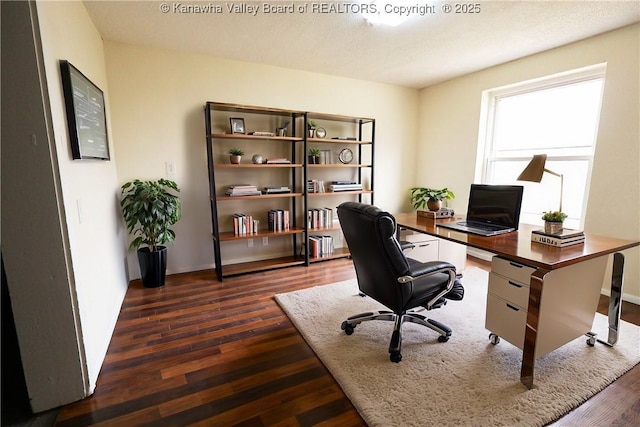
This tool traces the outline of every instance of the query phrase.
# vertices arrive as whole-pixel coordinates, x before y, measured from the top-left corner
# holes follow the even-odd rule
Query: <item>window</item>
[[[490,184],[516,184],[525,186],[522,206],[521,223],[542,224],[541,216],[543,211],[558,210],[560,202],[560,177],[545,173],[540,183],[515,181],[534,154],[547,154],[546,169],[564,175],[564,187],[562,205],[563,211],[569,215],[564,225],[569,228],[583,228],[584,217],[598,126],[602,94],[605,79],[606,63],[570,72],[507,87],[488,90],[483,93],[483,106],[475,181]]]

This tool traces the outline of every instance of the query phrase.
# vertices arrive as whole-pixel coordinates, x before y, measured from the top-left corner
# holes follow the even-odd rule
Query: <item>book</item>
[[[532,232],[531,241],[551,246],[558,247],[563,247],[575,245],[584,243],[585,239],[584,235],[565,238],[564,239],[542,234]]]
[[[291,162],[291,161],[285,158],[270,158],[272,159],[267,159],[266,162],[268,164],[290,164]]]
[[[259,131],[255,132],[250,132],[249,135],[260,136],[266,136],[271,137],[275,136],[275,133],[273,132],[262,132]]]
[[[345,140],[354,141],[358,139],[355,137],[338,136],[336,137],[332,137],[332,139],[337,140]]]
[[[584,236],[584,232],[581,230],[577,230],[573,229],[563,228],[559,232],[555,233],[545,233],[544,229],[532,230],[532,234],[540,235],[558,239],[566,239],[576,237]]]

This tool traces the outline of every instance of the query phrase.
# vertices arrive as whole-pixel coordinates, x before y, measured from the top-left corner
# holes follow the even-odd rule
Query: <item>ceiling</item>
[[[444,13],[445,4],[455,6],[453,2],[433,1],[429,2],[409,1],[409,5],[431,5],[430,13],[413,13],[407,21],[396,27],[369,24],[357,11],[360,2],[352,1],[211,1],[101,1],[85,0],[85,6],[103,39],[139,45],[210,55],[218,57],[416,88],[422,88],[462,75],[586,38],[640,21],[640,1],[478,1],[479,13]],[[267,13],[262,4],[285,6],[292,5],[293,10]],[[247,6],[259,8],[256,14],[252,13]],[[200,12],[195,11],[193,6],[202,7]],[[230,11],[232,5],[241,9]]]

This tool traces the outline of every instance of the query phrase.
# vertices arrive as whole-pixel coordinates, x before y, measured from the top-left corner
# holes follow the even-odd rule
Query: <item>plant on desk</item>
[[[431,211],[437,211],[441,209],[443,200],[449,200],[455,198],[455,196],[453,192],[447,188],[439,189],[435,189],[420,187],[414,187],[410,189],[411,202],[415,210],[424,209],[426,207]]]
[[[563,229],[563,224],[564,220],[569,216],[561,211],[549,211],[547,212],[543,212],[542,218],[545,222],[545,233],[552,234],[557,233]]]

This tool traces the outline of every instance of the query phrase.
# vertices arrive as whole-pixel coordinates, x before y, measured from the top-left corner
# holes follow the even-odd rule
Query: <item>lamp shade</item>
[[[545,166],[547,155],[545,154],[538,154],[533,156],[533,157],[529,163],[516,180],[522,181],[541,182],[543,174],[545,171]]]

